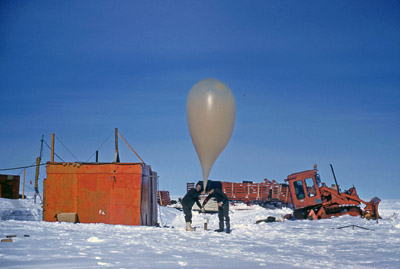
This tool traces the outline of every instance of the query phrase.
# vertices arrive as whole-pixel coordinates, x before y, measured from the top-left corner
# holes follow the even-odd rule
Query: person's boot
[[[219,222],[219,229],[215,230],[215,232],[223,232],[224,230],[224,223],[223,222]]]
[[[191,222],[186,222],[186,231],[194,231],[196,230],[192,227],[191,226]]]
[[[226,221],[226,226],[227,230],[226,228],[226,233],[229,233],[227,234],[231,233],[230,226],[230,221]]]

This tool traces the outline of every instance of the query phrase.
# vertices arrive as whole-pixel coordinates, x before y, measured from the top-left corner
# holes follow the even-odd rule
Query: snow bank
[[[24,220],[35,221],[42,220],[42,208],[40,204],[34,204],[33,198],[23,199],[10,199],[0,198],[0,220]],[[40,201],[38,197],[38,202]]]
[[[291,221],[255,224],[256,220],[290,213],[290,209],[269,210],[256,206],[239,205],[231,208],[232,234],[216,233],[211,230],[218,227],[217,215],[209,216],[209,231],[203,231],[204,214],[193,213],[193,224],[198,229],[194,232],[185,232],[183,213],[175,208],[161,207],[161,220],[165,228],[98,224],[51,223],[42,221],[10,220],[0,221],[0,237],[4,238],[8,235],[16,235],[11,243],[0,243],[0,267],[15,268],[99,268],[107,267],[116,268],[179,268],[183,267],[196,268],[323,268],[398,268],[400,261],[400,229],[398,228],[400,211],[400,200],[382,201],[380,211],[383,219],[378,222],[347,216],[325,220],[313,221]],[[0,210],[2,217],[6,203],[2,198]],[[37,205],[27,202],[32,211],[37,212]]]

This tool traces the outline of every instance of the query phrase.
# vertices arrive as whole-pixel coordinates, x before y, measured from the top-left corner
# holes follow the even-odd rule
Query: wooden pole
[[[26,169],[24,168],[23,182],[23,186],[22,199],[25,199],[24,190],[25,192],[25,181]]]
[[[54,140],[55,136],[53,132],[51,135],[51,160],[52,164],[54,161],[54,157],[55,143],[54,141],[56,140]]]
[[[39,171],[40,161],[40,157],[37,157],[36,164],[36,168],[35,181],[35,185],[34,186],[36,192],[38,188],[38,183]]]
[[[41,158],[39,157],[38,156],[36,162],[36,166],[35,183],[34,187],[35,191],[35,196],[34,194],[35,199],[34,199],[36,204],[36,196],[39,195],[38,186],[39,169],[40,163]]]
[[[132,147],[128,144],[122,136],[118,134],[119,136],[123,141],[124,143],[125,141],[125,143],[134,153],[141,161],[143,163],[144,163],[143,159],[135,152],[137,151],[134,151]]]
[[[118,128],[115,128],[115,155],[114,162],[115,162],[119,163],[120,161],[118,149]]]
[[[160,206],[162,206],[162,200],[161,191],[158,192],[159,196]]]

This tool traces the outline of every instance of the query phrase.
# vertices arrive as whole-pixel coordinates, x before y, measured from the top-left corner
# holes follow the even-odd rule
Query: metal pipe
[[[24,167],[23,185],[22,199],[25,199],[25,194],[24,196],[25,188],[25,180],[26,170]]]
[[[330,166],[332,171],[336,186],[338,194],[340,195],[339,186],[337,182],[333,167],[333,166],[331,163]]]
[[[52,164],[54,162],[54,158],[55,144],[55,138],[54,140],[55,136],[53,132],[51,135],[51,160]]]
[[[115,128],[115,155],[114,162],[119,163],[120,161],[118,149],[118,128]]]
[[[35,190],[34,201],[36,204],[36,196],[39,195],[38,184],[39,173],[39,169],[41,158],[39,157],[37,157],[36,163],[36,167],[35,182],[34,188]]]

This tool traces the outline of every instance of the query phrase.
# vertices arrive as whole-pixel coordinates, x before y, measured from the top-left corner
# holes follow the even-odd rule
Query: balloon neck
[[[206,189],[208,181],[207,179],[203,179],[203,188],[205,192],[206,190]]]

